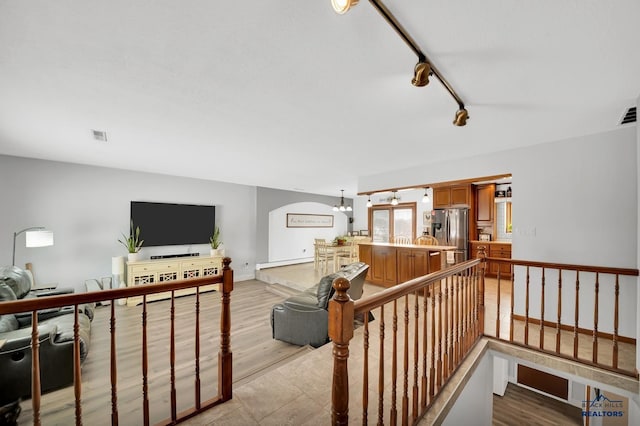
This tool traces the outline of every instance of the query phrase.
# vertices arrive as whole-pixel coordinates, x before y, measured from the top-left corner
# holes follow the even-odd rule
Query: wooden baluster
[[[170,337],[169,335],[170,343],[170,409],[172,422],[175,422],[177,417],[176,383],[175,368],[175,292],[171,290],[170,319]]]
[[[195,355],[194,353],[195,361],[195,381],[194,385],[195,393],[195,406],[197,410],[201,410],[201,390],[200,367],[200,288],[199,285],[196,289],[195,314]]]
[[[469,339],[470,335],[469,331],[470,327],[470,297],[469,299],[470,289],[469,270],[464,272],[463,279],[465,307],[464,310],[465,325],[464,330],[464,346],[463,355],[465,354],[470,346],[470,341]]]
[[[424,410],[427,404],[428,386],[427,376],[428,348],[428,332],[427,334],[428,326],[427,316],[428,314],[428,301],[429,289],[433,287],[432,283],[429,288],[424,287],[423,292],[423,316],[422,339],[422,366],[421,389],[421,408]]]
[[[579,271],[576,271],[576,279],[575,302],[574,301],[575,308],[574,334],[573,357],[576,358],[578,357],[578,332],[579,310]]]
[[[545,269],[543,266],[542,270],[541,285],[541,313],[540,326],[539,345],[540,349],[544,349],[544,325],[545,303]]]
[[[614,324],[613,347],[613,368],[616,369],[618,368],[618,337],[619,315],[619,276],[620,275],[616,274],[615,279],[615,290],[614,319]]]
[[[233,380],[232,373],[232,366],[233,358],[231,350],[230,332],[231,328],[231,317],[230,296],[233,289],[233,279],[234,273],[230,266],[231,260],[228,256],[223,259],[223,276],[221,300],[220,333],[220,350],[218,356],[218,388],[222,402],[232,399],[232,384]]]
[[[460,276],[456,274],[454,279],[452,276],[451,289],[451,335],[449,353],[449,369],[446,373],[451,373],[458,361],[458,353],[460,350]],[[451,374],[447,374],[448,377]]]
[[[530,274],[529,265],[526,268],[526,281],[525,304],[525,322],[524,337],[525,345],[529,345],[529,311],[530,289]]]
[[[413,366],[414,372],[412,403],[412,423],[415,423],[418,415],[418,378],[419,356],[419,333],[420,329],[419,324],[419,300],[418,293],[417,290],[414,294],[414,364]]]
[[[32,311],[32,332],[31,345],[32,367],[32,374],[31,393],[33,417],[33,426],[41,426],[40,410],[41,400],[40,364],[39,357],[39,350],[40,344],[39,339],[38,324],[37,311]]]
[[[511,278],[510,285],[510,330],[509,341],[513,343],[514,337],[514,296],[515,290],[514,285],[515,287],[515,269],[513,264],[511,264],[510,267]]]
[[[498,264],[497,275],[497,285],[496,308],[496,337],[500,340],[500,319],[501,297],[501,271],[500,264]]]
[[[449,311],[448,306],[449,297],[450,277],[445,278],[444,297],[444,318],[442,318],[442,290],[440,291],[439,302],[439,319],[442,336],[438,334],[439,346],[438,352],[442,360],[443,369],[438,372],[439,379],[441,376],[442,371],[448,371],[449,347],[449,341],[450,343],[448,328]],[[444,341],[444,352],[442,352],[441,345],[443,339]],[[440,380],[438,383],[438,389],[440,388]]]
[[[458,364],[458,363],[461,358],[463,335],[463,303],[464,297],[463,284],[461,281],[461,275],[457,273],[456,278],[456,316],[455,320],[456,324],[456,350],[454,354],[454,362],[450,366],[451,373]]]
[[[439,392],[442,384],[442,375],[443,367],[442,369],[443,357],[447,354],[443,354],[442,342],[443,336],[446,340],[446,323],[447,319],[446,306],[445,302],[445,310],[443,313],[442,304],[442,287],[438,294],[438,317],[437,338],[438,349],[437,350],[436,378],[436,386]],[[448,277],[445,281],[445,301],[446,303],[447,285],[449,280]],[[444,350],[446,351],[446,341]]]
[[[558,272],[559,273],[558,280],[558,297],[557,314],[556,337],[556,353],[560,353],[561,335],[561,322],[562,300],[562,269],[559,269]]]
[[[431,354],[430,370],[429,393],[429,404],[433,401],[435,392],[436,372],[436,318],[435,314],[436,308],[436,303],[435,284],[431,286],[431,346],[430,350]],[[441,289],[442,282],[438,284],[438,289]],[[440,312],[438,316],[440,318]]]
[[[353,335],[354,303],[347,293],[351,283],[343,277],[339,277],[333,283],[333,287],[336,291],[334,296],[329,302],[329,336],[333,342],[333,355],[332,406],[331,412],[333,425],[348,425],[349,396],[349,386],[347,362],[349,357],[349,343]]]
[[[408,295],[405,295],[404,302],[405,309],[404,310],[404,324],[403,357],[403,383],[402,406],[402,424],[407,424],[408,420],[408,394],[409,354],[409,300]]]
[[[397,422],[397,409],[396,405],[397,387],[397,299],[394,299],[393,304],[393,314],[392,329],[393,333],[392,338],[392,365],[391,378],[392,384],[391,401],[390,420],[390,424],[395,425]]]
[[[485,334],[485,276],[487,264],[486,260],[486,256],[485,247],[481,246],[479,252],[480,257],[482,261],[480,272],[480,280],[478,284],[478,296],[479,304],[478,308],[479,320],[479,334]]]
[[[111,406],[112,404],[111,422],[112,426],[118,426],[119,420],[117,402],[117,361],[116,338],[115,299],[112,299],[110,305],[110,341],[111,345],[110,354],[110,371],[111,393]]]
[[[142,303],[143,307],[142,314],[142,373],[143,407],[143,425],[148,426],[149,424],[149,413],[150,415],[149,406],[148,383],[148,370],[147,325],[147,310],[146,295],[143,295],[143,299]]]
[[[479,312],[478,281],[478,266],[475,266],[472,272],[472,295],[471,293],[473,310],[472,314],[473,328],[473,336],[475,341],[481,333],[479,326]]]
[[[444,371],[445,373],[444,377],[449,378],[449,372],[453,370],[453,363],[455,347],[455,340],[454,329],[455,331],[454,318],[455,298],[458,294],[454,294],[455,290],[455,284],[456,282],[454,277],[451,277],[450,288],[449,303],[450,307],[449,318],[449,343],[447,367],[449,367]]]
[[[369,310],[363,314],[364,322],[364,328],[363,355],[363,376],[362,399],[362,424],[367,426],[368,422],[368,396],[369,382],[368,378],[369,362]]]
[[[594,327],[592,337],[593,342],[592,345],[592,362],[597,364],[598,354],[598,335],[597,337],[598,329],[599,303],[599,273],[596,272],[596,278],[594,292],[595,290],[594,299]]]
[[[82,386],[81,375],[80,342],[79,335],[79,309],[77,303],[74,307],[74,343],[73,350],[74,358],[73,362],[74,370],[74,386],[75,408],[75,422],[77,426],[82,425],[81,387]]]
[[[466,302],[466,341],[465,354],[471,345],[473,335],[470,331],[472,328],[472,311],[473,313],[472,304],[472,281],[470,273],[472,271],[468,270],[465,273],[465,280]]]
[[[378,385],[378,425],[384,425],[384,389],[385,385],[384,380],[385,374],[384,348],[385,328],[384,311],[385,307],[384,305],[380,307],[379,344],[379,365],[378,378],[379,376]]]

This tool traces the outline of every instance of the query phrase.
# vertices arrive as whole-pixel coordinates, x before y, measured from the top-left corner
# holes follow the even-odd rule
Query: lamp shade
[[[26,247],[40,247],[53,246],[54,244],[53,232],[46,230],[33,230],[26,232]]]
[[[122,275],[124,272],[125,261],[123,256],[120,256],[116,257],[112,257],[112,274],[115,275]]]

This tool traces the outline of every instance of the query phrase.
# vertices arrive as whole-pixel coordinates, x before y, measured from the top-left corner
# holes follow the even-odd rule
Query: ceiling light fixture
[[[359,0],[331,0],[331,3],[333,8],[335,12],[339,14],[343,14],[347,12],[351,7],[356,5],[357,3],[358,5]]]
[[[414,69],[414,77],[412,80],[412,84],[417,87],[422,87],[428,85],[428,76],[431,75],[435,76],[447,90],[454,99],[458,105],[458,110],[453,124],[457,126],[464,126],[469,116],[464,104],[461,99],[432,63],[422,51],[385,5],[379,0],[369,0],[373,6],[394,29],[398,34],[408,45],[418,57],[418,63]],[[359,2],[356,0],[331,0],[334,10],[341,15],[345,13]]]
[[[431,200],[430,199],[428,195],[428,188],[425,188],[425,193],[422,199],[422,203],[427,203]]]
[[[396,198],[396,193],[394,190],[393,195],[393,197],[391,201],[391,205],[396,206],[397,206],[399,202],[397,196]]]
[[[350,206],[345,206],[344,201],[344,190],[341,190],[341,198],[340,205],[334,205],[333,210],[334,211],[343,211],[341,212],[348,211],[352,211],[352,207]]]

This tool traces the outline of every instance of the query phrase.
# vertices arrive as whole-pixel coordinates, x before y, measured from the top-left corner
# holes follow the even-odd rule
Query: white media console
[[[209,276],[217,276],[222,275],[222,256],[199,256],[180,257],[127,262],[127,287],[141,285],[199,278]],[[171,298],[171,291],[147,295],[147,302]],[[175,297],[196,293],[196,288],[175,290]],[[143,296],[127,298],[127,306],[134,306],[142,303]],[[219,283],[200,287],[200,292],[219,290]]]

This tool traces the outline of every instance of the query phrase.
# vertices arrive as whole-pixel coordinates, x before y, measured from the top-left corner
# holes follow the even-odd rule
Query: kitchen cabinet
[[[383,243],[359,243],[359,260],[370,265],[367,281],[388,287],[434,272],[441,269],[442,250],[452,247],[440,246],[399,245]]]
[[[511,244],[505,243],[494,243],[489,245],[489,257],[511,259]],[[499,271],[501,278],[511,278],[511,265],[508,263],[504,263],[490,262],[489,270],[490,276],[497,276]]]
[[[495,204],[494,200],[495,192],[495,184],[489,184],[487,185],[480,185],[476,187],[476,222],[478,226],[488,226],[493,224],[494,220],[494,216]]]
[[[486,257],[511,259],[511,243],[501,242],[493,242],[475,241],[470,243],[470,258],[480,258],[480,247],[485,247],[485,253]],[[487,262],[485,273],[485,276],[490,277],[497,277],[499,270],[501,278],[510,279],[511,275],[510,264],[506,263]]]
[[[435,187],[433,190],[433,200],[434,198],[433,207],[436,208],[441,208],[465,206],[469,206],[471,203],[471,188],[470,184],[464,184],[462,185],[456,185],[444,187]]]

